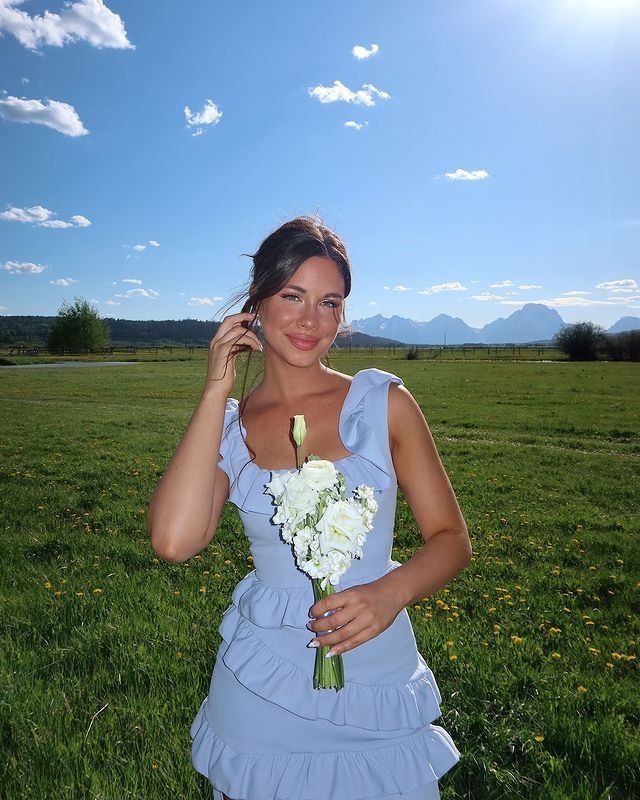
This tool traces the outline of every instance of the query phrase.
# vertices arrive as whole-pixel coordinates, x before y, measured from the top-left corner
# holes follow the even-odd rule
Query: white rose
[[[287,518],[290,525],[295,525],[295,522],[303,520],[306,515],[314,512],[317,502],[317,493],[313,488],[309,487],[303,477],[298,473],[294,473],[288,482],[285,484],[281,502]]]
[[[337,479],[336,469],[332,462],[326,460],[318,459],[319,460],[307,461],[301,466],[301,475],[307,484],[319,493],[326,489],[332,488],[335,484]]]
[[[364,532],[362,517],[355,503],[343,499],[330,504],[321,518],[315,525],[320,534],[318,538],[320,550],[323,554],[329,554],[332,549],[347,555],[353,555],[357,549],[358,536]]]

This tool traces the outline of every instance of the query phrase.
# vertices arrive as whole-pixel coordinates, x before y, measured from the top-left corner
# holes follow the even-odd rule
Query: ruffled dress
[[[232,800],[435,800],[439,798],[438,781],[462,756],[447,731],[432,722],[441,715],[441,696],[433,674],[418,649],[406,608],[380,635],[342,654],[346,684],[340,691],[312,688],[316,649],[306,647],[315,634],[306,627],[314,600],[310,578],[296,566],[292,547],[279,538],[280,527],[270,521],[276,510],[273,499],[264,489],[273,472],[254,465],[238,428],[238,400],[228,398],[218,464],[230,478],[229,500],[237,506],[249,542],[255,568],[237,583],[218,629],[221,639],[208,692],[191,726],[193,767],[211,781],[215,800],[222,800],[222,791]],[[355,373],[339,417],[339,436],[350,455],[333,463],[345,475],[347,496],[361,483],[374,487],[378,508],[360,559],[355,559],[335,591],[372,581],[402,565],[391,559],[397,492],[397,484],[389,447],[387,422],[389,382],[403,383],[399,376],[372,367]]]

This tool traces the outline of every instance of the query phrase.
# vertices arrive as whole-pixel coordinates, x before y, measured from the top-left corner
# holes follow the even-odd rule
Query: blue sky
[[[102,315],[133,319],[219,319],[218,310],[249,279],[250,253],[271,230],[294,215],[317,212],[344,238],[353,265],[353,288],[346,305],[347,319],[396,314],[423,321],[445,312],[477,327],[533,301],[549,304],[568,322],[589,319],[608,326],[623,315],[640,316],[640,161],[636,142],[640,125],[640,1],[631,0],[329,0],[325,2],[161,2],[0,0],[0,314],[55,314],[63,302],[78,296],[91,300]]]

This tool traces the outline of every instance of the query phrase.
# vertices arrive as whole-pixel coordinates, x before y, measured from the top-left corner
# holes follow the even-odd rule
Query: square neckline
[[[359,370],[352,377],[348,390],[341,407],[338,424],[338,438],[342,446],[346,448],[340,434],[340,430],[342,427],[344,413],[352,390],[357,377],[363,370]],[[261,472],[276,473],[284,473],[297,471],[299,467],[269,469],[258,465],[250,459],[249,463],[255,468]],[[238,418],[241,430],[243,434],[242,443],[243,448],[248,456],[251,457],[246,442],[246,430],[242,422],[238,407]],[[348,456],[332,461],[324,458],[335,466],[346,462],[357,457],[357,453],[350,452]]]

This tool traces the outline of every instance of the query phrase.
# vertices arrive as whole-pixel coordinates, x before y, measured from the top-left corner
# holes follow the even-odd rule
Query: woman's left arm
[[[399,487],[410,507],[422,536],[424,543],[411,559],[376,582],[379,588],[387,588],[396,596],[403,607],[435,593],[444,587],[470,562],[472,550],[466,524],[422,411],[411,393],[403,385],[391,384],[389,394],[389,430],[393,461]]]
[[[314,632],[334,630],[320,637],[321,644],[334,645],[333,654],[345,652],[375,636],[389,626],[404,607],[433,594],[445,586],[471,562],[472,550],[466,524],[422,411],[410,392],[403,385],[391,384],[389,391],[388,417],[390,444],[398,484],[408,503],[419,527],[424,543],[409,560],[375,581],[336,593],[315,603],[309,611],[316,618],[308,627]],[[328,617],[321,617],[327,610],[341,608]]]

